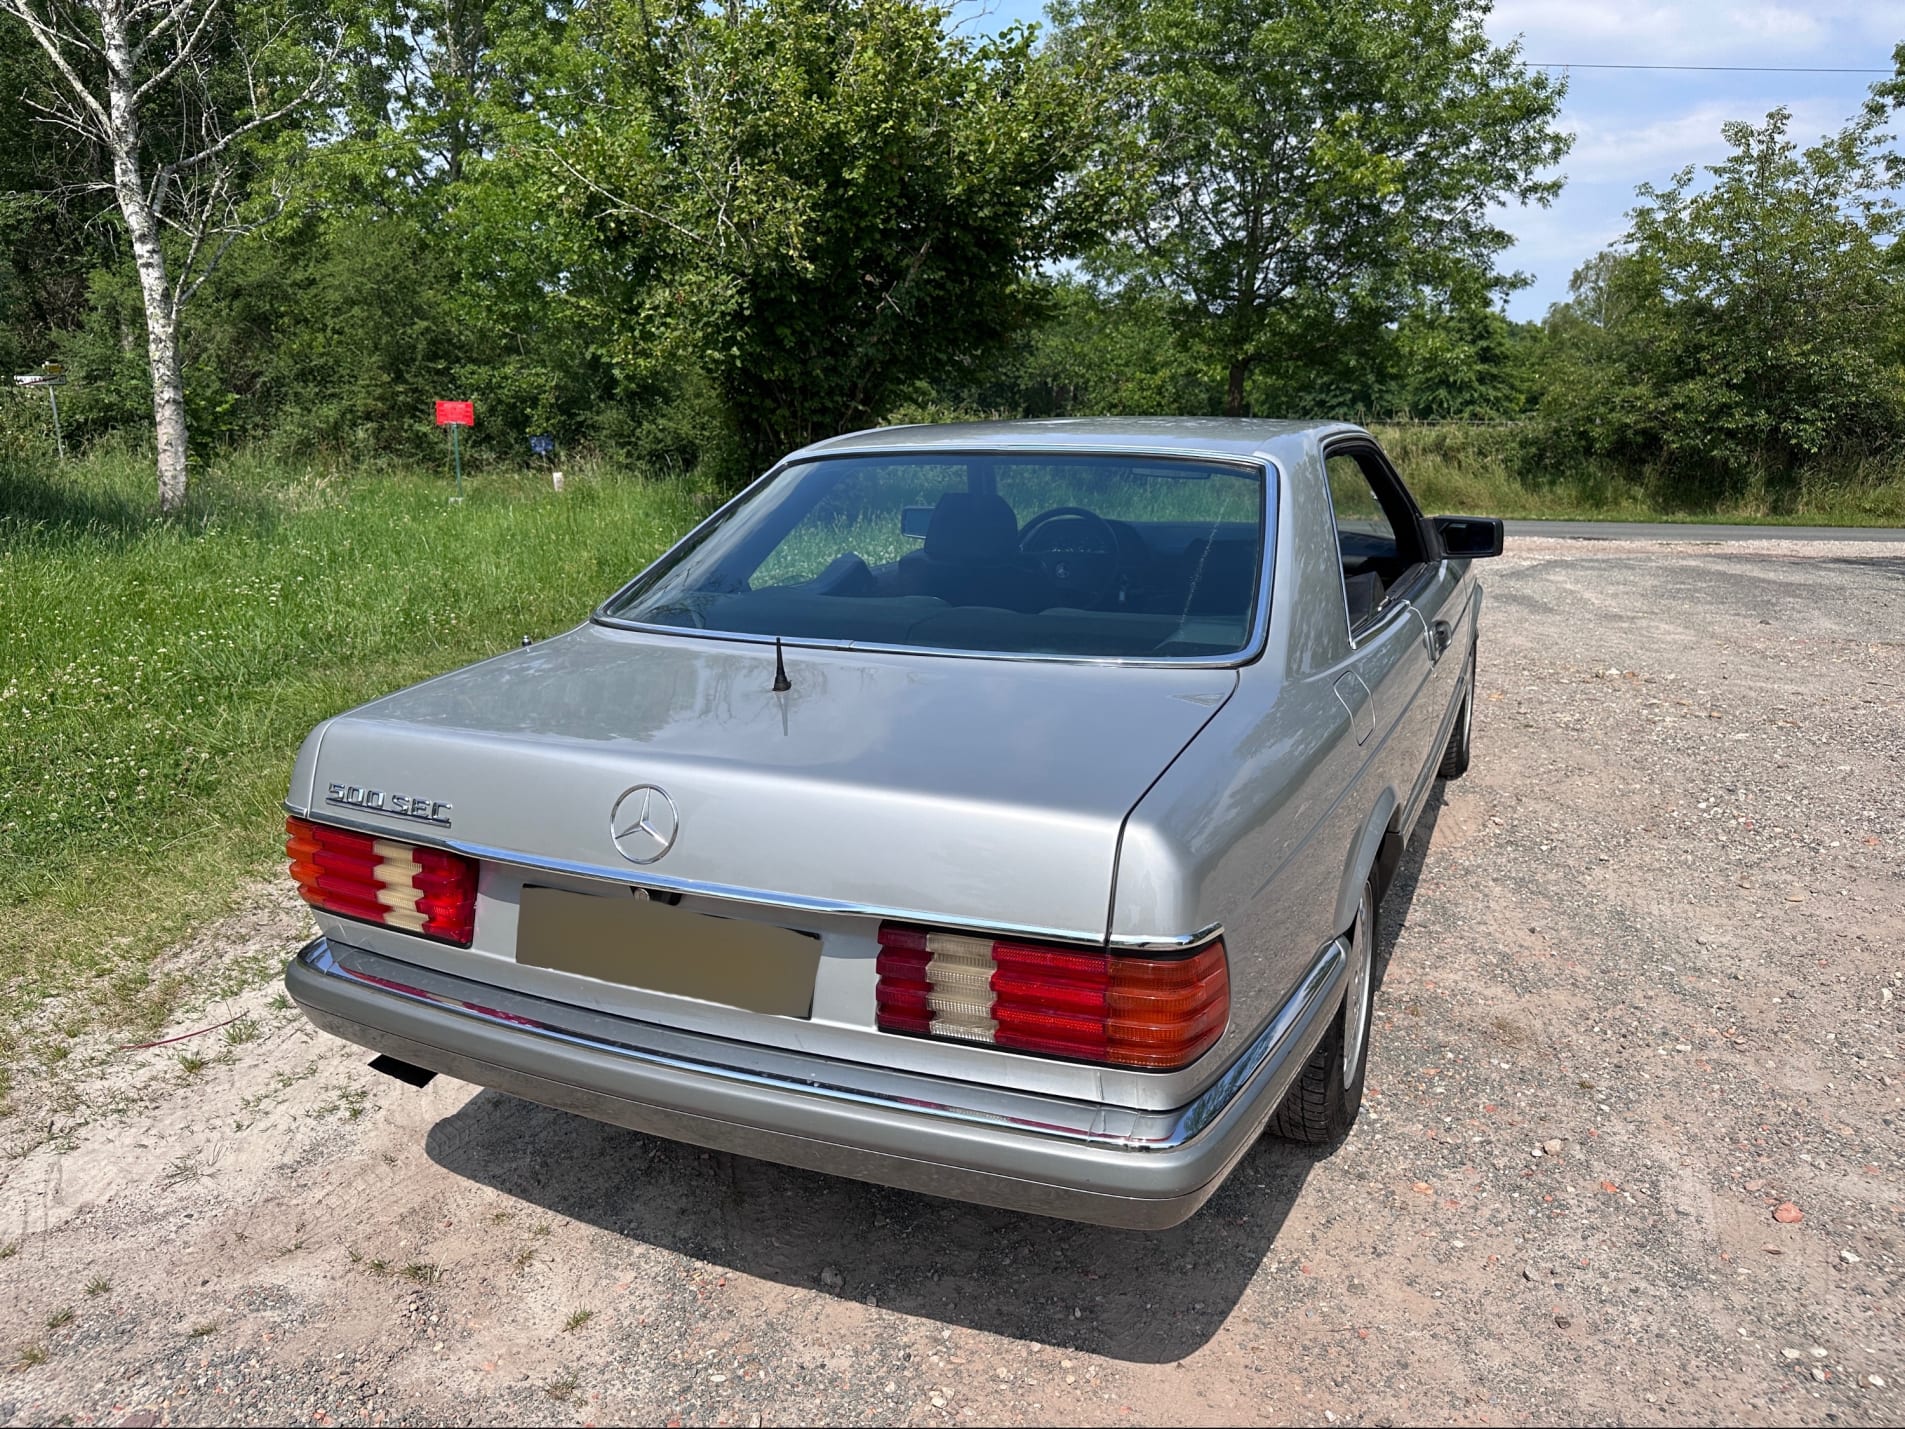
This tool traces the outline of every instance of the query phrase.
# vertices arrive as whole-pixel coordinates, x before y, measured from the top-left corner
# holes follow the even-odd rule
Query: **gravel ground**
[[[369,1073],[359,1053],[313,1033],[268,985],[197,1010],[173,1031],[241,1020],[175,1045],[126,1053],[85,1037],[53,1080],[23,1072],[0,1169],[0,1424],[232,1422],[372,1423],[1705,1422],[1896,1424],[1905,1412],[1905,1064],[1905,739],[1905,546],[1522,543],[1489,569],[1474,771],[1434,801],[1384,909],[1386,956],[1364,1118],[1332,1155],[1264,1142],[1196,1219],[1165,1235],[1106,1231],[973,1208],[703,1152],[568,1117],[441,1078],[419,1093]],[[304,919],[280,891],[262,891],[252,911],[175,954],[195,976],[298,943]]]

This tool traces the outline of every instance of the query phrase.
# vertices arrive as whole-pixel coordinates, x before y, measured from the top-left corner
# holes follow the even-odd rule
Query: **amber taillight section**
[[[1188,1065],[1220,1040],[1228,1020],[1228,963],[1221,938],[1183,956],[1160,958],[977,937],[883,923],[879,931],[876,1026],[885,1031],[980,1043],[1007,1049],[1149,1070],[1171,1070]]]
[[[292,817],[286,820],[286,847],[292,877],[306,903],[332,913],[463,946],[473,940],[478,866],[474,860],[449,852]]]

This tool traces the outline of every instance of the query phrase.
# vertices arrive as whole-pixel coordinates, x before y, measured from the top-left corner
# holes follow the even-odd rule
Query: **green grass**
[[[1672,496],[1644,476],[1589,463],[1553,471],[1525,471],[1514,427],[1422,424],[1371,427],[1425,511],[1533,519],[1905,527],[1905,473],[1896,464],[1878,463],[1831,481],[1812,476],[1775,492],[1750,482],[1739,495],[1719,500]]]
[[[248,880],[273,872],[281,847],[281,802],[298,743],[318,720],[385,692],[573,625],[706,508],[686,489],[607,472],[571,472],[563,495],[528,475],[478,475],[458,506],[444,476],[409,472],[344,474],[237,460],[198,474],[190,511],[174,520],[153,517],[149,460],[108,454],[54,468],[0,465],[0,1004],[0,1031],[52,993],[79,994],[98,1013],[139,1028],[162,1023],[182,986],[154,979],[149,960],[164,945],[227,909]]]

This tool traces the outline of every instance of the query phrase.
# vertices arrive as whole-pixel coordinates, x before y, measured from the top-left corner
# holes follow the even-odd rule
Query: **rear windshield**
[[[602,613],[616,620],[748,636],[973,652],[1163,659],[1223,657],[1244,651],[1249,644],[1265,551],[1265,483],[1262,467],[1148,457],[933,453],[825,458],[790,467],[611,600]]]

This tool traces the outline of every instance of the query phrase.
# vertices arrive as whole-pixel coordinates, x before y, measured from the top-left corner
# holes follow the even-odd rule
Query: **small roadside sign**
[[[532,454],[539,456],[548,456],[553,454],[555,446],[554,436],[544,435],[529,435],[528,440]]]
[[[443,400],[438,398],[435,402],[435,421],[438,426],[449,428],[456,479],[456,495],[453,500],[460,503],[463,499],[463,486],[461,470],[459,433],[462,428],[474,428],[473,401]]]
[[[63,364],[56,362],[46,362],[37,372],[15,375],[13,380],[18,386],[30,388],[44,388],[48,393],[56,439],[56,449],[59,460],[63,463],[64,455],[63,442],[57,398],[57,388],[65,384],[67,380]]]

